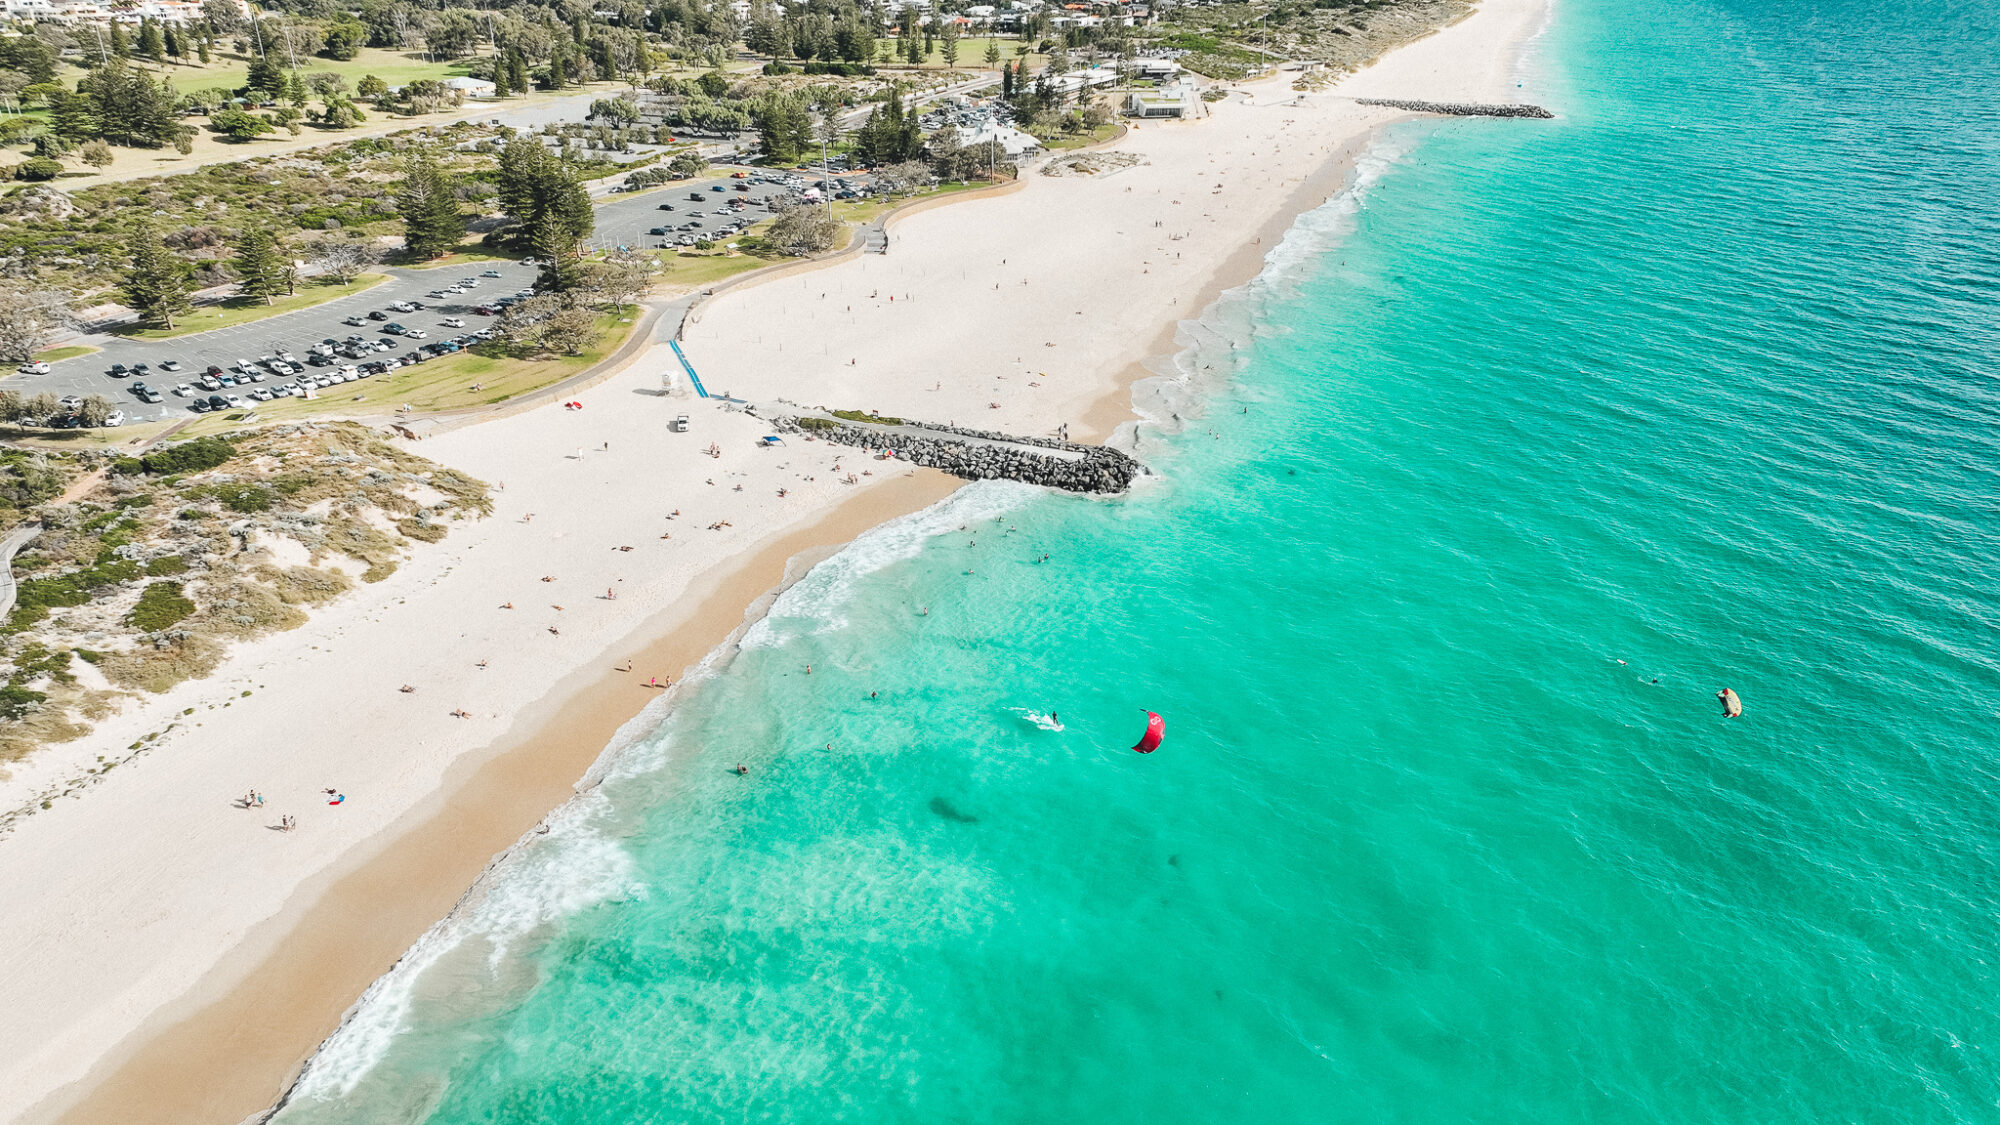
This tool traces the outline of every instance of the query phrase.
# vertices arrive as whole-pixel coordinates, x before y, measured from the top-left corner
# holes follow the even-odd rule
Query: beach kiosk
[[[688,431],[689,427],[689,420],[687,414],[679,414],[674,418],[669,427],[671,432],[680,433],[684,433]]]

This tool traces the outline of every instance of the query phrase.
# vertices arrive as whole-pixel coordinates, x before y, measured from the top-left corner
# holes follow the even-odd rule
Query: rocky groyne
[[[889,450],[899,459],[940,470],[968,480],[1006,479],[1078,493],[1113,493],[1125,491],[1145,467],[1125,453],[1106,447],[931,424],[868,424],[811,416],[782,416],[771,421],[778,430],[860,448]],[[1023,446],[1050,449],[1050,454],[1039,454]]]
[[[1357,104],[1395,108],[1411,111],[1444,115],[1510,118],[1552,119],[1556,116],[1545,108],[1528,104],[1503,104],[1495,105],[1456,103],[1443,103],[1409,100],[1357,98]]]

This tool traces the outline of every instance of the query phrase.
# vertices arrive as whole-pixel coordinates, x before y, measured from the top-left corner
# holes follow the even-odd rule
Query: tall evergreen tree
[[[116,23],[112,23],[109,30],[109,44],[111,53],[119,59],[129,58],[130,52],[130,47],[122,26]]]
[[[511,86],[511,72],[507,59],[502,59],[496,63],[493,70],[494,98],[501,99],[510,97],[513,93]]]
[[[417,155],[406,162],[404,181],[397,195],[398,210],[405,224],[406,247],[411,256],[425,260],[440,256],[456,247],[464,234],[464,223],[452,178],[429,155]]]
[[[302,108],[307,104],[308,94],[303,81],[298,71],[293,69],[286,80],[285,95],[286,100],[293,106],[297,108]]]
[[[154,20],[147,18],[142,21],[138,39],[138,52],[145,58],[156,63],[164,62],[165,55],[165,41],[159,26]]]
[[[594,212],[588,196],[572,166],[533,137],[515,136],[501,152],[498,163],[497,199],[511,221],[502,238],[505,244],[516,250],[542,252],[544,244],[575,247],[594,230]]]
[[[123,300],[156,327],[170,329],[174,327],[174,317],[190,309],[186,263],[165,249],[150,222],[142,222],[134,229],[129,247],[130,263],[121,290]]]
[[[239,278],[239,294],[246,297],[263,298],[268,306],[275,297],[289,291],[285,275],[288,264],[281,252],[275,235],[267,228],[252,226],[242,230],[235,245],[232,266]]]
[[[167,24],[162,29],[165,53],[169,58],[184,59],[187,54],[183,39],[173,24]]]

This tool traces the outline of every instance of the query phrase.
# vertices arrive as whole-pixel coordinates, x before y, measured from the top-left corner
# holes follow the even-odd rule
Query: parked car
[[[388,307],[395,312],[404,313],[414,311],[414,307],[407,301],[398,301],[393,303]]]
[[[481,277],[488,278],[500,278],[502,275],[499,270],[489,269],[482,272]]]
[[[492,305],[479,305],[473,309],[476,314],[484,316],[493,316],[499,314],[500,309]]]
[[[663,203],[658,206],[658,210],[663,211],[670,212],[676,209],[675,205],[671,203]]]
[[[461,278],[457,284],[463,288],[476,288],[482,283],[476,278]]]
[[[163,396],[157,391],[149,388],[136,395],[141,401],[150,404],[159,403],[163,401]]]
[[[444,327],[457,328],[461,328],[465,326],[465,320],[455,317],[449,317],[441,320],[440,325]]]
[[[204,374],[208,376],[219,376],[224,373],[224,368],[211,364],[204,369]]]
[[[710,191],[713,192],[720,193],[725,192],[726,188],[720,184],[715,184],[710,187]]]
[[[62,409],[69,411],[77,411],[82,405],[83,401],[80,396],[72,395],[66,395],[59,399],[59,404]]]
[[[251,392],[249,397],[254,400],[260,402],[272,401],[276,396],[271,390],[260,388]]]
[[[342,324],[349,326],[363,326],[367,324],[367,320],[360,316],[350,316],[343,319]]]
[[[45,362],[30,362],[20,365],[18,372],[24,374],[48,374],[51,368],[50,364]]]
[[[425,330],[419,329],[407,329],[403,334],[406,339],[420,340],[426,338],[428,334]]]
[[[124,425],[126,417],[123,411],[114,409],[105,418],[101,425],[105,427],[115,427]]]
[[[434,300],[442,300],[446,299],[446,294],[442,291],[434,291],[427,295]]]
[[[160,365],[162,370],[168,372],[176,372],[182,369],[182,365],[178,361],[172,360],[165,360]]]
[[[397,322],[392,322],[385,325],[381,331],[393,335],[403,335],[407,330],[403,325]]]
[[[195,413],[204,413],[212,409],[207,401],[201,398],[195,398],[189,402],[189,409]]]
[[[131,372],[123,363],[112,364],[106,373],[113,378],[123,378],[128,376]]]
[[[172,388],[172,393],[179,396],[187,396],[195,393],[195,388],[189,383],[183,382]]]
[[[372,310],[367,315],[368,320],[373,321],[387,321],[389,318],[389,314],[381,310]]]
[[[208,407],[211,411],[219,411],[228,409],[230,404],[225,397],[219,394],[211,394],[206,400]]]

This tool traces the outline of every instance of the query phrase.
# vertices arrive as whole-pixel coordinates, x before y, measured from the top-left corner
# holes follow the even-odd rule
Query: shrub
[[[230,483],[213,486],[213,494],[226,507],[232,511],[244,514],[267,511],[272,507],[272,494],[268,489],[256,484]]]
[[[169,628],[194,613],[197,608],[194,603],[183,596],[181,583],[161,581],[148,584],[127,619],[129,624],[145,632],[155,632]]]
[[[234,447],[219,437],[202,437],[168,447],[139,458],[118,458],[112,465],[113,471],[123,475],[165,475],[202,471],[220,466],[236,454]]]
[[[188,568],[185,559],[178,555],[166,555],[152,560],[146,565],[145,572],[148,576],[161,577],[184,573]]]
[[[404,536],[420,541],[433,543],[444,539],[448,529],[442,525],[414,518],[406,518],[397,522],[396,527]]]
[[[24,181],[41,182],[55,179],[62,171],[62,165],[56,160],[45,157],[37,157],[26,160],[15,166],[13,173],[14,178]]]

